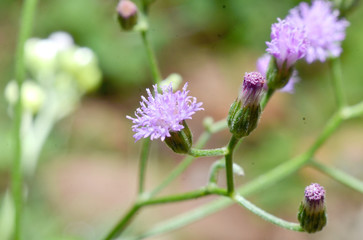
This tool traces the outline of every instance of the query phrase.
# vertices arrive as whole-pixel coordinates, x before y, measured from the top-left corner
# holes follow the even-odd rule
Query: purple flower
[[[229,111],[227,119],[228,126],[231,133],[238,139],[242,137],[248,136],[257,126],[260,116],[261,112],[261,108],[260,103],[262,94],[264,89],[265,79],[260,73],[256,72],[252,72],[248,73],[245,73],[244,80],[242,86],[241,92],[237,98],[232,104]]]
[[[328,1],[320,0],[313,1],[311,6],[304,2],[292,9],[286,19],[295,25],[301,27],[305,27],[306,34],[310,44],[308,47],[307,52],[305,57],[307,62],[311,63],[316,60],[323,62],[329,57],[337,57],[342,53],[341,43],[345,38],[345,31],[347,26],[349,26],[349,22],[344,19],[339,19],[339,10],[332,10],[332,3]]]
[[[271,28],[271,42],[267,42],[265,43],[269,47],[265,50],[276,58],[278,67],[281,68],[286,60],[286,67],[289,68],[298,60],[304,57],[306,53],[308,46],[308,42],[304,28],[298,27],[291,23],[290,21],[282,20],[278,18],[278,23],[273,24]]]
[[[312,184],[306,187],[304,192],[305,200],[310,203],[312,202],[323,201],[324,201],[325,195],[325,191],[323,187],[316,183],[312,183]]]
[[[245,74],[241,92],[239,97],[242,101],[244,106],[251,105],[259,105],[261,99],[262,91],[263,93],[265,82],[266,84],[265,78],[261,73],[257,72],[251,72],[247,73],[247,71]]]
[[[258,59],[256,63],[257,71],[260,72],[266,79],[266,74],[269,66],[270,58],[271,60],[271,55],[267,54],[264,54],[263,56]],[[278,90],[282,92],[294,93],[294,85],[301,80],[299,79],[298,75],[298,72],[295,70],[294,69],[292,75],[288,81],[288,83],[282,88]],[[265,83],[264,86],[264,90],[267,90],[268,88],[267,83]]]
[[[181,91],[173,92],[171,83],[169,86],[162,89],[162,93],[158,93],[157,88],[157,84],[153,86],[155,95],[154,97],[149,89],[147,89],[148,96],[146,99],[143,95],[140,104],[142,106],[135,111],[135,118],[127,116],[134,124],[131,128],[136,133],[134,134],[135,142],[142,138],[146,138],[150,136],[151,140],[159,138],[163,141],[167,137],[171,137],[170,132],[177,132],[184,128],[183,124],[183,120],[190,119],[194,112],[205,109],[201,108],[202,103],[197,103],[197,102],[195,97],[188,96],[189,91],[187,91],[187,82]]]
[[[313,183],[305,188],[304,199],[300,205],[298,214],[298,218],[300,225],[305,231],[309,233],[313,233],[319,231],[321,231],[327,222],[326,209],[324,201],[325,199],[325,191],[323,187],[316,183]]]

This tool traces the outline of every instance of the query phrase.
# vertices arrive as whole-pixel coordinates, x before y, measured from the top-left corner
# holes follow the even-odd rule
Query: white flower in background
[[[45,92],[41,86],[35,82],[30,80],[26,80],[22,85],[21,94],[21,98],[24,111],[29,111],[30,113],[35,114],[40,110],[43,105],[46,98]],[[14,106],[18,100],[19,96],[19,89],[17,83],[13,80],[6,85],[5,90],[5,97],[11,106]]]

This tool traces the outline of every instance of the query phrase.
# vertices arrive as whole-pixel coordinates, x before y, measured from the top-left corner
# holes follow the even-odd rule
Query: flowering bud
[[[298,215],[298,219],[302,228],[309,233],[313,233],[321,230],[325,226],[327,221],[326,214],[326,209],[324,201],[325,197],[325,191],[323,187],[316,183],[313,183],[305,188],[305,194],[304,199],[301,203]]]
[[[165,138],[165,142],[174,152],[182,154],[188,153],[192,145],[192,135],[190,130],[185,121],[183,121],[182,124],[185,127],[179,131],[171,131],[169,132],[171,136]]]
[[[118,15],[118,19],[121,26],[124,30],[130,30],[137,24],[137,20],[138,16],[137,17],[138,12],[138,8],[137,7],[132,1],[128,0],[121,0],[117,6],[116,10],[117,10]]]
[[[256,128],[260,115],[261,111],[260,102],[264,84],[265,84],[265,79],[260,73],[256,72],[251,72],[245,74],[241,92],[238,97],[231,106],[228,116],[227,120],[230,131],[236,138],[240,138],[248,135]]]

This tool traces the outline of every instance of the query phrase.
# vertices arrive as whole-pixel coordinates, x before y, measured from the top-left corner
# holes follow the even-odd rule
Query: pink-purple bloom
[[[187,91],[187,82],[181,91],[173,92],[172,85],[163,88],[162,93],[158,93],[157,85],[153,85],[154,91],[154,97],[149,89],[146,90],[148,95],[146,99],[143,95],[140,104],[142,106],[135,111],[135,118],[127,116],[128,119],[132,120],[133,124],[132,129],[135,133],[134,136],[136,142],[142,138],[146,138],[150,136],[151,140],[160,138],[163,142],[166,137],[171,137],[170,132],[176,132],[181,130],[184,128],[183,121],[187,119],[191,119],[191,116],[197,111],[204,110],[201,106],[201,102],[198,103],[195,97],[188,96],[189,91]]]
[[[286,61],[286,67],[289,68],[298,60],[304,57],[306,53],[309,44],[308,40],[306,36],[305,29],[301,27],[298,27],[289,21],[278,19],[278,22],[272,25],[271,30],[271,41],[265,44],[269,47],[265,50],[276,58],[277,64],[280,69]]]
[[[265,78],[261,73],[257,72],[251,72],[247,73],[247,71],[245,74],[241,92],[239,97],[243,103],[243,106],[250,105],[259,105],[262,93],[263,92],[265,83],[266,83]]]
[[[266,79],[266,74],[269,66],[270,58],[271,60],[271,55],[267,54],[265,54],[257,60],[256,65],[257,71],[260,72]],[[296,83],[300,81],[299,77],[298,76],[298,72],[295,70],[293,70],[293,72],[288,82],[283,88],[279,89],[279,91],[283,92],[294,93],[294,87]],[[267,90],[268,88],[267,83],[265,83],[264,86],[264,90]]]
[[[325,191],[323,187],[316,183],[312,183],[312,184],[306,187],[305,190],[304,199],[300,205],[298,214],[298,218],[300,225],[305,231],[309,233],[313,233],[319,231],[323,229],[327,222],[326,209],[324,199],[325,201]]]
[[[312,184],[306,187],[305,189],[304,196],[305,194],[305,199],[307,202],[324,201],[325,196],[325,192],[324,188],[317,183],[312,183]]]
[[[342,53],[341,43],[345,38],[345,31],[347,26],[349,26],[349,22],[344,19],[339,19],[339,10],[333,10],[331,2],[323,0],[315,0],[310,7],[308,3],[303,2],[295,8],[291,9],[289,14],[286,19],[294,25],[301,28],[305,28],[306,34],[310,44],[309,44],[305,58],[308,63],[318,60],[324,62],[329,57],[337,57]]]

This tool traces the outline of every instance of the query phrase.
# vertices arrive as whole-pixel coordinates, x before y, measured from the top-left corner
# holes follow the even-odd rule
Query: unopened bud
[[[117,6],[118,19],[121,26],[124,30],[130,30],[137,24],[138,14],[138,9],[136,5],[132,1],[128,0],[121,0]]]
[[[38,112],[39,110],[43,105],[46,97],[44,92],[42,88],[36,83],[32,81],[26,81],[22,84],[21,93],[21,97],[23,108],[28,111],[29,111],[34,114]],[[16,105],[14,104],[18,101],[19,95],[19,89],[17,83],[14,81],[10,81],[12,82],[9,82],[5,89],[5,96],[10,105]]]
[[[258,123],[260,117],[261,109],[260,105],[261,97],[263,91],[263,87],[265,83],[265,79],[260,73],[256,72],[251,72],[245,74],[241,92],[238,98],[234,102],[230,108],[227,120],[230,132],[237,138],[248,136],[256,127]]]
[[[39,110],[43,105],[46,97],[44,92],[42,88],[37,84],[31,81],[27,81],[22,84],[21,94],[22,100],[22,102],[24,109],[28,110],[33,113],[37,113]]]
[[[325,191],[323,187],[316,183],[313,183],[305,188],[305,194],[304,199],[301,203],[298,215],[298,219],[302,228],[309,233],[313,233],[319,231],[321,231],[326,224],[327,220],[326,213],[326,209],[324,199],[325,201]]]
[[[169,86],[171,83],[173,91],[177,90],[182,82],[182,78],[179,74],[175,73],[172,73],[164,80],[160,82],[160,88],[163,88]]]
[[[182,154],[188,153],[192,145],[192,135],[190,130],[185,121],[183,121],[183,125],[184,127],[182,130],[173,132],[171,130],[170,134],[171,136],[165,138],[165,142],[174,152]]]

